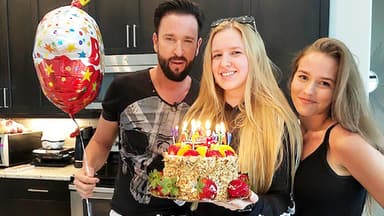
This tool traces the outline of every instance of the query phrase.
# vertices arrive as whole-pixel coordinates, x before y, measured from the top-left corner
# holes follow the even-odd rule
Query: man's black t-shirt
[[[170,105],[159,97],[151,81],[149,74],[149,70],[127,73],[128,74],[117,78],[112,82],[106,94],[103,104],[103,108],[102,115],[104,119],[111,121],[118,121],[120,130],[120,140],[121,148],[120,152],[121,158],[118,175],[115,185],[115,190],[111,205],[113,210],[123,215],[154,215],[158,214],[169,215],[185,214],[189,209],[189,205],[178,206],[173,200],[161,199],[150,196],[148,188],[148,173],[154,169],[163,170],[162,152],[166,151],[172,142],[171,129],[180,124],[183,117],[197,96],[199,90],[197,81],[192,80],[191,88],[185,99],[179,104]]]

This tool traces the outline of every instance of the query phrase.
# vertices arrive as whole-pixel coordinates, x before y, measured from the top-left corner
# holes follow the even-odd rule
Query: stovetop
[[[40,148],[38,149],[34,149],[32,152],[34,156],[42,157],[46,158],[51,157],[59,158],[57,157],[63,158],[61,157],[73,156],[74,150],[74,148],[70,148],[52,149],[48,149]]]
[[[47,149],[39,148],[41,149],[36,149],[32,151],[34,158],[31,163],[36,166],[60,167],[62,167],[73,163],[74,161],[74,148],[52,149]]]
[[[97,171],[95,176],[99,178],[100,180],[98,184],[95,186],[106,187],[114,187],[114,183],[117,175],[118,169],[118,164],[112,163],[107,163],[98,171]]]

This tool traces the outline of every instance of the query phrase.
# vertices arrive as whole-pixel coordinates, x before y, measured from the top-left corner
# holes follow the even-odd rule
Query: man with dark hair
[[[163,166],[162,157],[162,152],[166,151],[172,141],[171,128],[179,124],[184,115],[197,96],[198,90],[198,83],[189,76],[190,66],[194,59],[198,54],[202,39],[199,34],[203,20],[202,12],[196,4],[188,0],[169,0],[162,3],[156,8],[154,17],[155,31],[153,35],[154,49],[158,56],[158,63],[156,67],[137,72],[129,73],[114,80],[107,91],[103,104],[103,109],[94,135],[86,147],[86,163],[90,172],[86,173],[86,167],[76,173],[74,183],[78,191],[83,198],[90,197],[95,186],[99,179],[94,177],[94,172],[102,167],[119,132],[121,148],[120,152],[121,158],[114,194],[111,204],[111,215],[186,215],[190,206],[182,202],[152,197],[149,192],[148,174],[154,169],[162,170]]]

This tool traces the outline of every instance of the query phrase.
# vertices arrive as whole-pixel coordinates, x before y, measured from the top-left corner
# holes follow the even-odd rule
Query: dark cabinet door
[[[33,1],[15,0],[7,0],[8,35],[9,57],[10,85],[9,94],[10,92],[10,111],[13,113],[27,113],[36,111],[40,90],[38,81],[35,72],[34,74],[32,55],[34,33],[36,25],[33,25],[32,16]]]
[[[251,0],[224,0],[226,1],[218,0],[208,0],[210,1],[202,0],[195,0],[196,4],[197,2],[203,10],[205,16],[205,20],[202,31],[202,37],[206,39],[208,36],[210,29],[210,24],[215,20],[227,17],[233,17],[245,15],[249,15],[251,11],[250,10]]]
[[[38,180],[10,179],[0,178],[0,209],[1,215],[5,215],[22,216],[27,215],[50,216],[54,215],[61,216],[70,216],[70,196],[67,181]]]
[[[112,2],[109,0],[98,0],[90,3],[91,10],[93,10],[94,17],[99,26],[103,39],[105,51],[106,54],[124,54],[147,53],[153,53],[152,39],[153,27],[153,13],[160,0],[115,0]]]
[[[283,1],[275,0],[255,0],[251,2],[252,6],[252,14],[255,18],[257,28],[263,39],[269,56],[272,60],[281,70],[281,74],[279,80],[281,88],[287,92],[286,88],[288,75],[290,71],[291,60],[298,51],[321,37],[328,36],[329,14],[329,0],[312,0],[314,1],[300,0]]]
[[[5,85],[6,90],[2,89],[2,96],[7,98],[2,101],[7,103],[7,109],[0,109],[0,114],[13,117],[20,116],[38,116],[48,114],[59,113],[59,111],[54,105],[50,104],[42,93],[33,64],[32,53],[34,42],[34,36],[39,18],[36,13],[41,1],[33,0],[29,1],[19,0],[1,0],[1,34],[3,39],[1,41],[1,68],[0,75],[5,78],[0,81],[1,85]]]
[[[3,113],[8,111],[9,105],[9,96],[10,80],[9,66],[8,61],[9,63],[8,44],[8,35],[7,30],[8,26],[7,17],[7,1],[5,0],[0,0],[0,113]]]

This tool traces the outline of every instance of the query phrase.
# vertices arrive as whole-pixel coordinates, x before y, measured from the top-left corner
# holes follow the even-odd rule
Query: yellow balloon
[[[84,6],[90,2],[90,0],[79,0],[79,1],[82,6]]]

